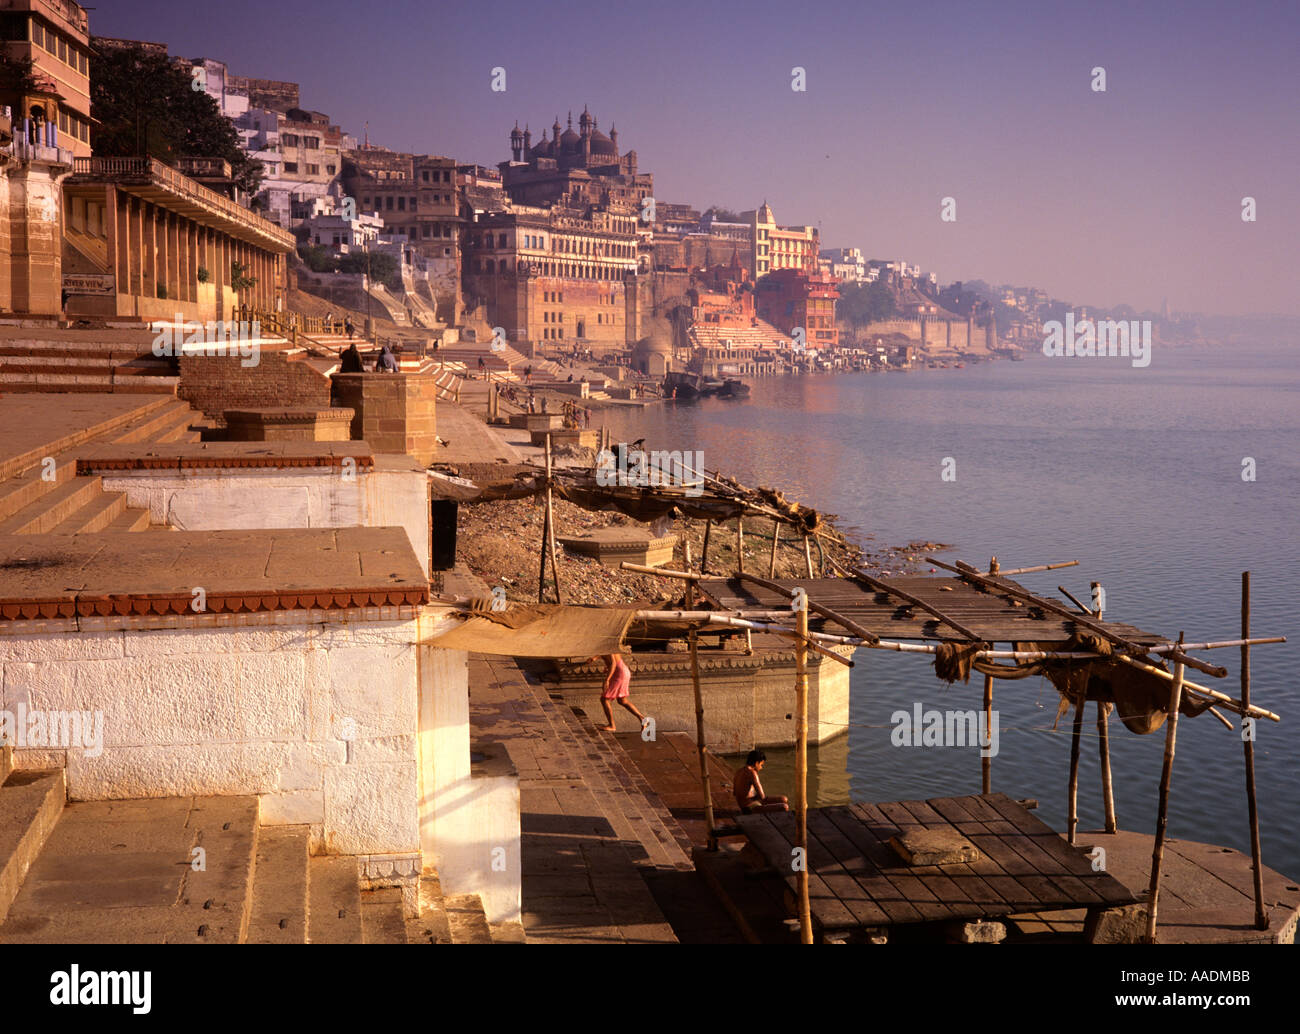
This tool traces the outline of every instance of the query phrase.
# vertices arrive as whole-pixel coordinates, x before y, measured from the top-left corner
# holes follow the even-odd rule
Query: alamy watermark
[[[18,749],[36,748],[53,749],[81,748],[86,758],[97,758],[103,753],[103,711],[73,711],[30,709],[20,701],[15,712],[0,709],[0,744],[11,745]]]
[[[595,469],[597,484],[602,486],[665,487],[682,487],[686,496],[697,497],[704,491],[702,474],[704,460],[702,451],[673,451],[653,450],[648,453],[638,449],[629,450],[626,444],[620,442],[616,452],[606,449],[597,454]]]
[[[1044,324],[1043,354],[1052,357],[1068,356],[1093,357],[1131,357],[1133,367],[1145,368],[1151,363],[1152,325],[1151,320],[1137,321],[1076,319],[1072,311],[1066,313],[1065,322],[1053,320]]]
[[[260,343],[261,333],[259,321],[185,321],[178,312],[174,324],[154,323],[156,335],[152,347],[153,355],[160,358],[186,355],[215,356],[239,356],[243,367],[257,366],[260,360]]]
[[[890,721],[894,727],[891,733],[891,743],[896,746],[959,746],[979,746],[981,757],[996,757],[999,749],[999,715],[995,709],[986,714],[982,711],[953,711],[923,710],[923,704],[917,701],[911,712],[899,710],[892,713]]]

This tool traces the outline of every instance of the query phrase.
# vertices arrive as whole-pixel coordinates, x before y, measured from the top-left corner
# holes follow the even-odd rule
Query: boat
[[[699,398],[704,394],[703,385],[703,378],[698,374],[685,371],[671,371],[666,374],[663,384],[664,398],[675,398],[679,400],[691,400]]]

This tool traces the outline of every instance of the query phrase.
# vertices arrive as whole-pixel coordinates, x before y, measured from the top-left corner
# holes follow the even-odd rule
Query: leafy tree
[[[705,213],[705,215],[712,213],[714,220],[722,222],[738,223],[742,221],[738,213],[731,210],[717,206],[711,206]]]
[[[94,131],[93,145],[96,155],[121,156],[149,155],[170,162],[182,156],[218,157],[229,161],[235,186],[251,195],[258,191],[263,173],[262,164],[242,150],[234,124],[221,114],[214,99],[204,91],[194,89],[192,76],[168,57],[137,46],[122,47],[92,40],[91,73],[92,108],[100,124]]]
[[[893,291],[885,284],[877,281],[869,284],[847,283],[840,285],[840,298],[837,304],[837,317],[851,326],[861,327],[873,322],[890,319],[897,315],[897,303]]]
[[[0,103],[15,108],[14,116],[16,120],[22,114],[16,110],[17,100],[21,94],[32,92],[36,87],[33,61],[30,57],[12,58],[0,47]]]

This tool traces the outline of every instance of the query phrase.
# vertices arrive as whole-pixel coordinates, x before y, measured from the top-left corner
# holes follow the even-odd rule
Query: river
[[[1282,343],[1245,349],[1159,348],[1149,368],[1135,368],[1124,358],[1045,358],[968,365],[965,369],[756,378],[748,402],[714,400],[602,412],[618,441],[646,436],[646,448],[702,450],[706,465],[840,516],[840,526],[869,549],[924,539],[953,545],[944,555],[982,566],[995,554],[1004,568],[1075,559],[1079,567],[1018,577],[1027,588],[1058,599],[1057,584],[1084,600],[1094,579],[1106,589],[1106,617],[1190,641],[1236,639],[1240,629],[1240,572],[1252,571],[1252,634],[1288,636],[1291,642],[1252,649],[1252,701],[1282,715],[1283,723],[1259,722],[1255,750],[1264,861],[1293,877],[1300,876],[1300,774],[1293,730],[1300,721],[1300,642],[1295,629],[1300,572],[1296,533],[1300,435],[1300,349]],[[923,798],[980,791],[978,749],[893,746],[891,716],[896,710],[979,708],[982,679],[949,687],[935,678],[926,658],[863,650],[856,655],[848,733],[812,753],[810,780],[813,803]],[[1241,737],[1207,714],[1180,724],[1170,803],[1169,835],[1249,849]],[[1000,739],[992,787],[1015,798],[1036,797],[1045,822],[1064,830],[1071,715],[1053,732],[1058,695],[1044,678],[995,683]],[[1153,830],[1165,732],[1137,737],[1112,720],[1110,738],[1119,823],[1144,832]],[[1080,829],[1099,829],[1103,820],[1093,709],[1089,709],[1080,780]],[[1230,670],[1223,681],[1189,671],[1189,677],[1238,696],[1239,650],[1231,648],[1201,654]],[[792,768],[788,751],[770,751],[764,780],[769,792],[787,792]]]

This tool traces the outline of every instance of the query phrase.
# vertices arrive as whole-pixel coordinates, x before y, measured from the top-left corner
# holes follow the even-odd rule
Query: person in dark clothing
[[[350,319],[345,320],[344,328],[348,339],[351,343],[354,333],[354,327]]]
[[[395,373],[399,372],[399,368],[397,360],[392,350],[390,344],[384,344],[379,358],[377,364],[378,371]]]
[[[341,354],[341,367],[340,372],[345,373],[356,373],[363,372],[363,362],[355,343],[350,343],[348,347]]]

